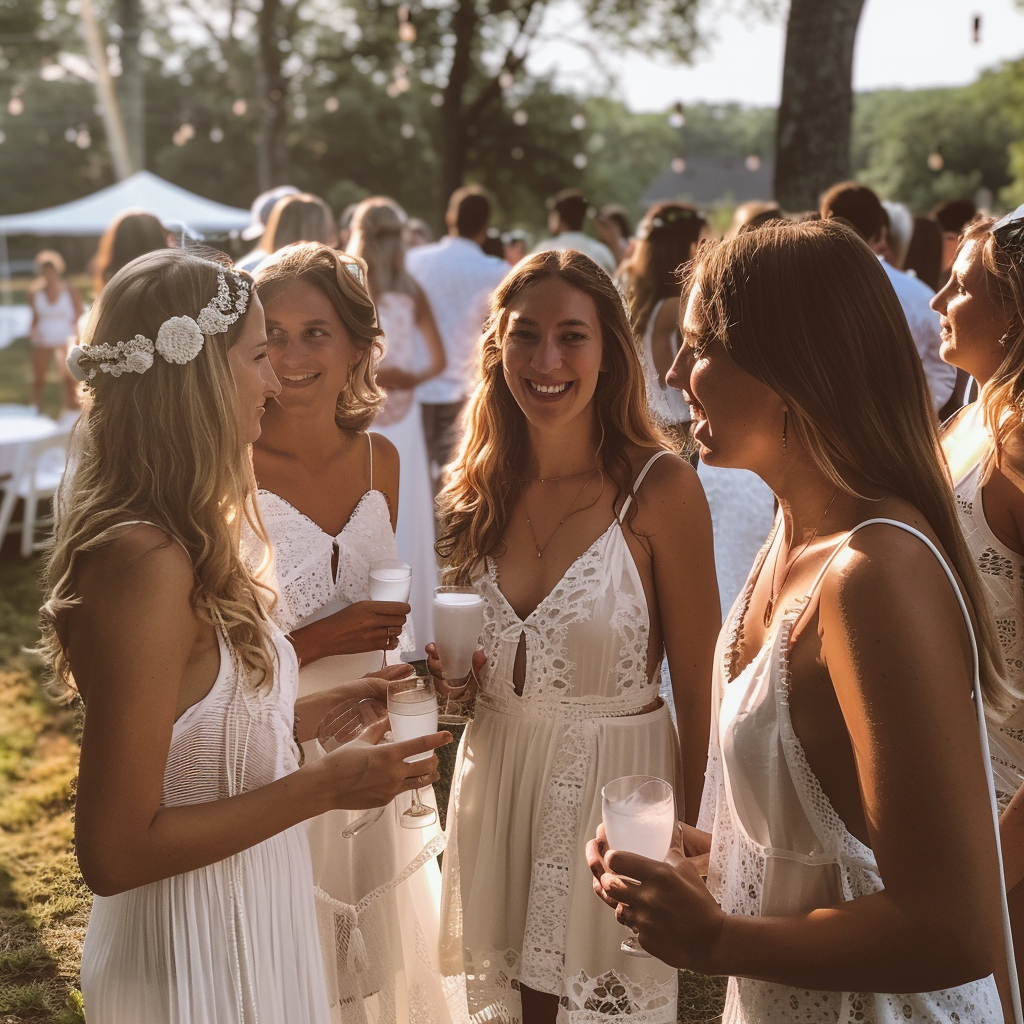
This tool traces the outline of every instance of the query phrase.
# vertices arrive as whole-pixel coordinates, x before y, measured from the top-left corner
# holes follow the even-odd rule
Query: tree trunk
[[[864,0],[791,0],[787,29],[781,100],[778,114],[774,190],[776,199],[786,210],[797,211],[817,208],[820,194],[831,185],[849,177],[852,110],[852,65],[854,42]]]
[[[441,133],[441,149],[440,202],[442,208],[446,207],[448,198],[463,182],[469,145],[468,126],[465,116],[465,94],[473,67],[473,50],[479,26],[479,17],[473,0],[461,0],[451,20],[455,36],[455,47],[446,85],[443,91],[443,103],[440,109]]]
[[[145,97],[143,64],[139,44],[141,31],[140,14],[140,0],[117,0],[116,15],[121,31],[120,45],[121,75],[117,82],[117,91],[124,124],[127,147],[133,170],[142,170],[145,166]]]
[[[290,172],[287,148],[287,83],[282,73],[282,62],[279,42],[282,36],[280,21],[281,0],[263,0],[258,17],[259,44],[256,64],[260,122],[260,133],[258,157],[259,188],[263,191],[288,182]]]

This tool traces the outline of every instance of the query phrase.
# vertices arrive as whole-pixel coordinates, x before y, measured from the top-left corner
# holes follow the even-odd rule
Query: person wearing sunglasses
[[[990,615],[994,618],[1009,683],[1019,692],[1024,688],[1024,209],[1023,205],[997,223],[990,218],[977,221],[964,231],[946,284],[931,301],[941,318],[942,358],[978,381],[980,396],[950,420],[941,438],[953,482],[959,519],[985,587]],[[1003,814],[1004,863],[1014,938],[1024,945],[1024,848],[1024,793],[1006,810],[1024,780],[1024,704],[1024,700],[1002,722],[989,722],[989,739],[996,792]]]

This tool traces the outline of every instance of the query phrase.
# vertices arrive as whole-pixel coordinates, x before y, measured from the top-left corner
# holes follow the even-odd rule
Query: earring
[[[784,453],[787,449],[788,431],[788,410],[784,410],[784,416],[782,438],[782,446]]]

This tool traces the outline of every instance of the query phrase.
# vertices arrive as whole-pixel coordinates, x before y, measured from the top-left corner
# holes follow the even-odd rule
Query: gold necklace
[[[776,591],[775,584],[775,578],[782,546],[781,541],[774,560],[771,582],[771,593],[764,612],[763,623],[766,628],[771,624],[776,602],[781,595],[790,574],[796,563],[805,552],[815,538],[822,523],[838,494],[837,488],[807,540],[801,547],[797,554],[785,568],[782,580]]]
[[[575,496],[563,515],[558,522],[548,539],[543,546],[538,544],[537,539],[527,507],[521,478],[517,476],[524,512],[533,543],[537,552],[537,557],[541,558],[544,551],[550,544],[561,525],[574,513],[573,508],[585,492],[594,476],[600,473],[600,469],[591,471],[580,490]]]
[[[595,469],[588,469],[579,471],[575,473],[561,475],[544,478],[537,478],[533,481],[526,482],[536,482],[540,483],[553,482],[569,479],[573,479],[582,475],[587,474],[593,475]]]

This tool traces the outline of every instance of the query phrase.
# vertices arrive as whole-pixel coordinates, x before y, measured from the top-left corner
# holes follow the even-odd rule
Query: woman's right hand
[[[452,735],[446,731],[406,741],[391,743],[381,742],[390,725],[386,719],[366,728],[360,738],[344,744],[301,770],[316,771],[322,775],[328,799],[329,808],[361,810],[384,806],[402,792],[431,784],[439,780],[437,754],[408,764],[404,758],[435,749],[452,741]]]
[[[408,603],[402,602],[365,600],[354,603],[332,614],[293,631],[290,635],[300,663],[304,665],[329,656],[395,649],[398,645],[398,638],[411,609]]]
[[[476,695],[479,689],[479,681],[482,669],[486,663],[486,655],[483,649],[477,649],[472,656],[472,672],[461,680],[449,680],[445,677],[443,666],[434,642],[430,642],[425,647],[427,668],[433,679],[435,688],[440,695],[459,701],[467,700]]]

